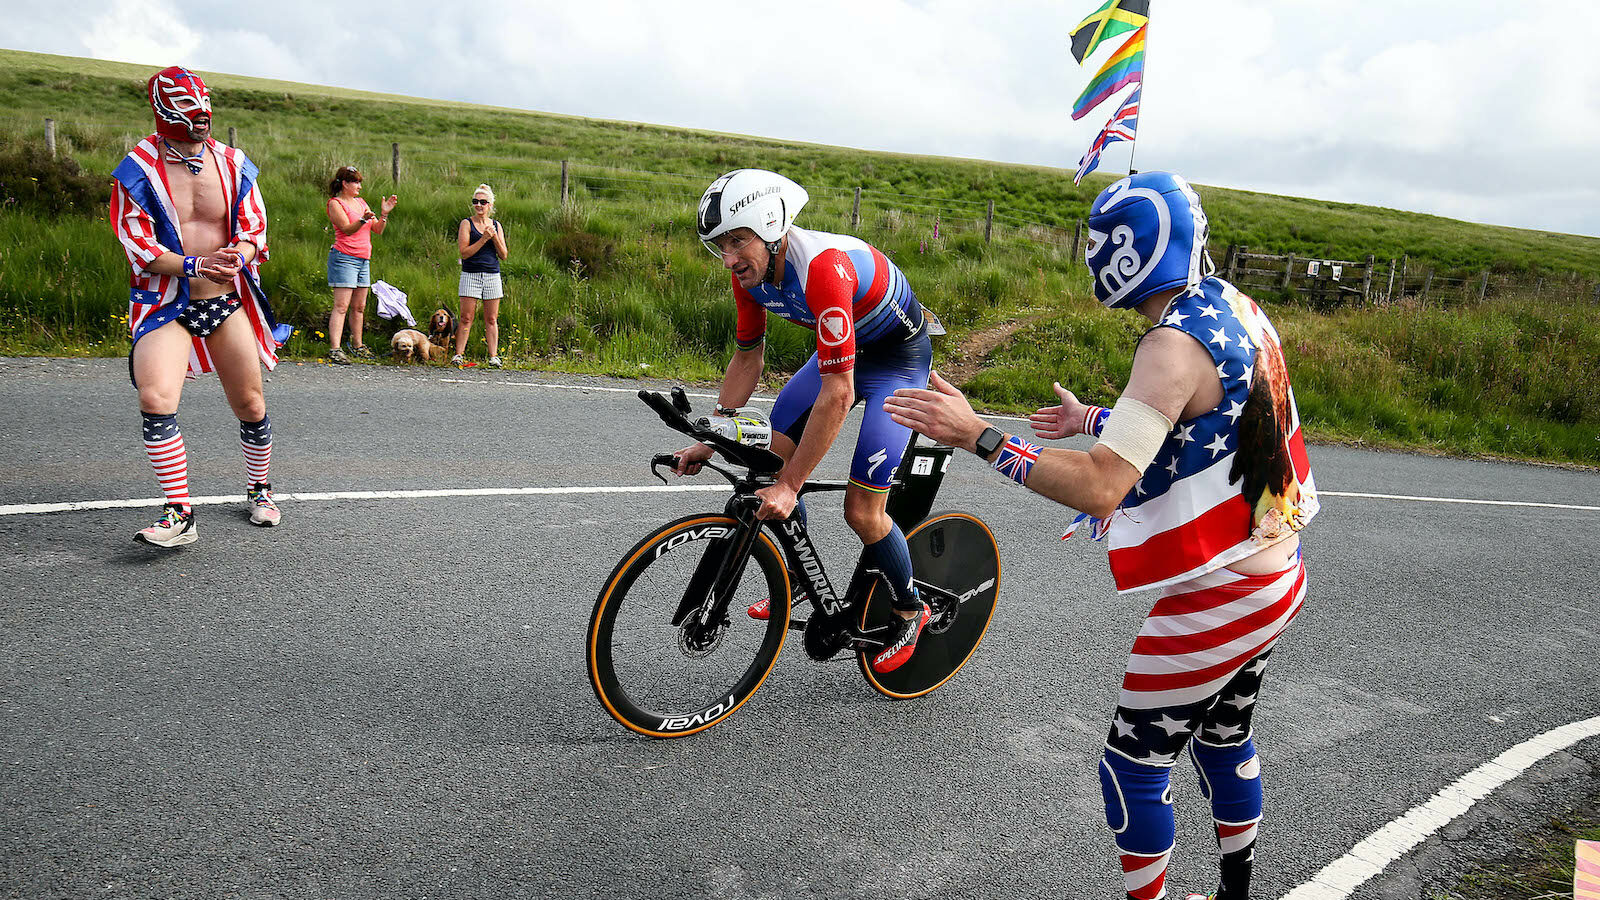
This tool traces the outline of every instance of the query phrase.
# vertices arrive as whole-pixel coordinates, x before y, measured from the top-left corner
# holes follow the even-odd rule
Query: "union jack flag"
[[[1012,436],[1002,448],[999,456],[993,466],[997,471],[1020,484],[1024,483],[1028,473],[1039,458],[1042,451],[1042,447],[1027,442],[1016,436]]]
[[[1096,168],[1099,162],[1100,156],[1105,147],[1114,142],[1135,140],[1140,99],[1142,88],[1134,90],[1110,118],[1086,153],[1079,161],[1074,179],[1074,185],[1080,184],[1083,177]]]

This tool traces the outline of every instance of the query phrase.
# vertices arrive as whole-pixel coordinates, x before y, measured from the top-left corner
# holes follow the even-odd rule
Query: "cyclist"
[[[892,421],[882,404],[895,389],[926,387],[930,373],[931,345],[926,316],[901,271],[878,250],[855,237],[800,229],[792,223],[809,198],[804,188],[780,174],[760,169],[738,169],[719,177],[705,192],[698,207],[697,230],[702,241],[730,272],[737,311],[736,349],[728,365],[718,399],[718,413],[728,414],[747,403],[763,371],[766,316],[768,310],[816,332],[816,351],[781,391],[772,410],[773,449],[786,461],[774,485],[759,490],[759,518],[767,520],[805,519],[798,492],[834,442],[852,405],[865,400],[865,413],[857,437],[844,504],[845,519],[864,544],[867,567],[880,573],[892,590],[892,606],[898,616],[897,633],[871,663],[878,673],[893,671],[909,659],[931,612],[912,584],[911,562],[905,536],[885,511],[891,479],[910,438],[911,429]],[[677,474],[694,474],[712,454],[711,447],[696,443],[678,453]],[[764,601],[749,608],[751,617],[766,618],[768,607]]]
[[[1221,869],[1219,888],[1211,895],[1190,894],[1188,900],[1248,900],[1263,794],[1251,723],[1267,658],[1304,599],[1307,584],[1298,535],[1319,507],[1278,336],[1258,305],[1231,285],[1210,275],[1205,214],[1191,186],[1171,172],[1148,172],[1124,178],[1104,190],[1090,207],[1088,259],[1095,295],[1107,308],[1136,310],[1152,323],[1136,348],[1130,380],[1113,410],[1085,405],[1058,384],[1060,405],[1038,410],[1031,422],[1040,437],[1100,436],[1091,450],[1045,449],[986,425],[954,388],[935,377],[932,390],[902,391],[888,402],[895,419],[937,440],[975,451],[1019,484],[1082,511],[1097,536],[1109,538],[1111,572],[1119,591],[1162,590],[1134,643],[1098,770],[1129,899],[1152,900],[1165,896],[1164,878],[1176,836],[1168,774],[1186,745],[1212,808]]]

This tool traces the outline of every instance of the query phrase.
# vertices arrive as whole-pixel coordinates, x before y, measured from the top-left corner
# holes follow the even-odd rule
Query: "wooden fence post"
[[[1484,301],[1486,297],[1487,286],[1489,278],[1489,274],[1486,268],[1482,273],[1480,283],[1480,289],[1478,299],[1480,303]]]
[[[392,180],[394,184],[398,185],[400,173],[400,146],[398,142],[392,142],[392,165],[391,170]]]
[[[1396,260],[1391,258],[1389,269],[1389,276],[1384,298],[1385,305],[1392,303],[1393,296],[1393,292],[1396,270]]]
[[[991,241],[994,212],[994,202],[991,198],[988,202],[985,229],[985,242],[988,243]]]
[[[1282,279],[1281,288],[1287,290],[1290,286],[1293,266],[1296,257],[1291,253],[1286,256],[1284,271]]]
[[[1372,253],[1366,256],[1366,269],[1363,281],[1362,289],[1363,305],[1371,305],[1371,295],[1370,293],[1375,257]]]
[[[1536,282],[1535,299],[1539,299],[1541,297],[1544,278],[1541,275]]]
[[[228,131],[228,146],[237,148],[237,131],[236,126],[229,126]]]
[[[567,207],[569,199],[569,186],[568,161],[564,159],[561,161],[560,178],[560,205],[563,210]]]
[[[56,124],[53,118],[47,117],[44,119],[45,127],[45,141],[47,150],[52,159],[56,157]]]
[[[854,191],[854,196],[850,223],[852,229],[858,228],[860,221],[860,207],[862,188],[858,185]]]
[[[1427,272],[1421,294],[1420,302],[1425,306],[1431,283],[1434,277],[1434,271],[1431,267]]]
[[[1079,251],[1083,222],[1081,218],[1076,220],[1072,244],[1071,259],[1074,261],[1080,261]]]

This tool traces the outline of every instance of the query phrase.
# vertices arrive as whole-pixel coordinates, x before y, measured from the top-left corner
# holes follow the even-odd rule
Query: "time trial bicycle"
[[[821,662],[847,651],[854,654],[863,678],[877,691],[896,700],[920,697],[942,686],[973,656],[991,620],[1000,585],[999,551],[989,528],[977,516],[959,511],[928,515],[954,450],[913,435],[890,487],[887,512],[906,534],[913,565],[913,581],[932,613],[910,661],[884,675],[871,669],[870,658],[892,639],[890,591],[879,574],[859,561],[846,591],[836,592],[804,522],[798,514],[781,521],[761,521],[754,516],[761,502],[754,492],[774,483],[784,461],[769,449],[745,445],[690,420],[691,406],[681,386],[670,397],[643,389],[638,394],[671,428],[709,445],[729,465],[703,464],[729,480],[733,491],[722,512],[689,515],[657,528],[623,556],[600,590],[587,631],[586,656],[588,676],[602,707],[628,729],[651,737],[668,738],[692,735],[725,720],[755,693],[774,666],[789,630],[802,631],[805,653]],[[808,480],[799,494],[843,491],[846,481]],[[657,454],[650,461],[651,471],[664,481],[659,468],[676,466],[674,454]],[[769,602],[767,619],[753,618],[746,609],[761,598]],[[809,603],[809,616],[794,614]]]

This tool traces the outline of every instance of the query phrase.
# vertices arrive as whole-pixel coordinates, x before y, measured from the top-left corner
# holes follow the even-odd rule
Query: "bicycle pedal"
[[[809,620],[810,619],[791,619],[788,624],[788,629],[794,631],[804,631]]]

